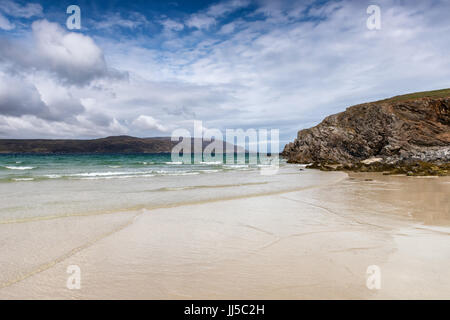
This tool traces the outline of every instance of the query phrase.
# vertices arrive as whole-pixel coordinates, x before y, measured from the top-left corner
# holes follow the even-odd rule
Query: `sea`
[[[305,185],[305,176],[299,180],[299,175],[305,166],[288,165],[284,160],[271,156],[257,156],[256,160],[247,155],[231,155],[232,160],[220,157],[202,158],[198,161],[173,161],[171,154],[82,154],[44,155],[16,154],[14,155],[0,155],[0,223],[19,222],[40,219],[49,219],[77,215],[87,215],[157,208],[197,202],[226,199],[291,190]],[[316,178],[309,181],[315,183]]]
[[[225,154],[221,159],[202,158],[198,161],[194,161],[194,156],[188,161],[172,161],[171,153],[161,154],[76,154],[46,155],[26,154],[0,155],[0,183],[17,182],[34,182],[51,179],[82,180],[115,179],[123,179],[143,177],[150,178],[156,176],[182,176],[213,173],[223,171],[236,170],[240,171],[257,170],[270,164],[269,157],[257,157],[257,161],[250,161],[248,153],[244,158],[236,154],[232,160],[227,162]]]

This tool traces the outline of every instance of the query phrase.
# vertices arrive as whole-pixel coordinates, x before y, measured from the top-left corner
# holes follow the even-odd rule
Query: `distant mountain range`
[[[170,153],[172,149],[178,142],[173,142],[170,137],[163,137],[141,138],[126,136],[113,136],[104,138],[88,140],[62,139],[0,139],[0,154],[26,153],[35,154],[58,154],[81,153],[96,153],[100,154],[111,153],[125,154],[136,153]],[[203,149],[211,143],[208,141],[203,141]],[[223,147],[224,153],[227,146],[233,146],[224,142]],[[242,152],[244,149],[235,147],[235,152]],[[195,143],[192,137],[191,146]]]

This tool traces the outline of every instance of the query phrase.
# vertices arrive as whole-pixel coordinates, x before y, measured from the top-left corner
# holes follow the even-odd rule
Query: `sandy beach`
[[[208,181],[216,181],[197,189],[185,187],[195,181],[183,179],[185,190],[176,194],[195,192],[203,195],[195,198],[190,194],[178,201],[167,205],[156,205],[152,208],[137,201],[132,209],[82,215],[73,214],[62,217],[44,216],[38,219],[8,220],[0,224],[0,299],[308,299],[450,299],[450,293],[450,181],[449,177],[421,178],[375,174],[348,174],[340,172],[300,171],[298,166],[286,165],[273,177],[263,177],[256,172],[245,172],[248,185],[236,183],[230,187],[208,174]],[[67,267],[77,265],[81,271],[81,288],[77,290],[67,288]],[[381,274],[381,288],[370,290],[366,284],[368,266],[379,266]]]
[[[309,307],[316,313],[329,300],[450,300],[450,1],[386,0],[379,1],[329,0],[76,1],[0,0],[0,303],[17,300],[111,300],[114,307],[100,306],[99,312],[124,310],[116,300],[142,300],[150,316],[161,313],[170,318],[214,318],[250,315],[285,319],[288,312],[300,315]],[[333,314],[357,314],[352,307],[333,303]],[[424,305],[406,309],[419,314]],[[273,304],[269,300],[293,300]],[[20,310],[14,301],[11,310]],[[78,306],[77,311],[92,315]],[[320,306],[308,300],[320,300]]]

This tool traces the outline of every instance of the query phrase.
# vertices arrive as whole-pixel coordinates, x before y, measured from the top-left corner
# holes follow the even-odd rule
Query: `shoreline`
[[[10,268],[2,273],[18,280],[0,290],[0,299],[16,298],[65,299],[232,299],[338,299],[431,298],[444,299],[450,297],[450,252],[448,237],[450,233],[449,212],[439,216],[440,210],[445,210],[445,195],[450,186],[450,179],[421,179],[421,187],[415,178],[356,174],[334,184],[288,192],[183,205],[137,212],[119,213],[96,216],[74,217],[29,223],[1,225],[3,238],[8,238],[12,255],[4,252],[1,261],[9,261]],[[14,266],[40,247],[52,247],[49,258],[45,263],[24,273],[26,277],[17,276]],[[366,268],[371,265],[379,265],[383,274],[382,289],[373,291],[366,287]],[[79,265],[82,273],[82,290],[70,290],[65,287],[67,277],[66,268],[70,265]],[[436,188],[445,188],[425,206],[416,207],[424,201],[414,195],[413,190],[427,194]],[[392,194],[405,196],[393,201]],[[422,210],[427,211],[427,218],[418,214]],[[28,233],[29,240],[21,238],[24,233]],[[87,227],[92,231],[91,236],[85,232]],[[386,206],[386,197],[390,197],[390,203]],[[407,203],[415,199],[418,203]]]
[[[322,188],[325,186],[309,186],[263,193],[258,193],[204,200],[178,202],[165,205],[149,206],[143,205],[117,208],[113,210],[101,211],[93,211],[85,213],[77,213],[65,215],[46,216],[42,216],[31,218],[4,220],[0,220],[0,225],[34,222],[68,218],[77,217],[84,217],[122,213],[131,213],[141,211],[150,211],[160,209],[167,209],[193,205],[199,205],[203,204],[251,198],[263,197],[300,191],[318,188]],[[438,176],[434,175],[420,176],[408,176],[401,174],[394,174],[384,175],[383,172],[374,172],[337,170],[335,171],[343,173],[347,175],[340,180],[332,183],[328,186],[332,186],[340,183],[346,179],[354,180],[356,178],[363,177],[365,181],[373,181],[373,178],[381,178],[382,176],[397,177],[415,179],[438,179],[448,176]],[[222,185],[218,186],[200,186],[203,188],[223,188],[234,187],[237,185]],[[328,170],[313,169],[309,170],[315,170],[326,171]]]
[[[347,164],[323,162],[314,162],[306,164],[300,162],[288,161],[291,164],[305,164],[307,169],[316,169],[327,172],[334,171],[340,171],[350,173],[380,173],[384,175],[399,175],[415,177],[434,176],[450,176],[450,163],[446,162],[436,162],[414,161],[404,161],[392,163],[384,163],[377,158],[375,159],[368,159],[364,161]]]
[[[195,200],[187,200],[179,202],[175,202],[167,204],[163,204],[151,206],[144,204],[137,206],[128,206],[115,208],[111,210],[93,211],[85,213],[80,212],[66,215],[42,216],[20,219],[0,220],[0,225],[5,224],[27,223],[28,222],[42,221],[75,217],[82,217],[113,214],[120,212],[122,213],[131,212],[135,212],[143,210],[148,211],[173,208],[190,205],[197,205],[225,201],[268,196],[299,191],[323,187],[323,185],[309,185],[311,186],[293,187],[286,189],[272,191],[252,193],[241,195],[235,195],[215,198],[211,199]],[[239,186],[248,186],[262,184],[267,184],[267,182],[261,183],[250,183],[240,184],[201,186],[195,186],[191,189],[199,189],[203,188],[208,189],[217,189],[234,187]],[[348,178],[348,174],[343,172],[343,176],[329,184],[331,186],[339,183]],[[179,187],[183,190],[189,190],[191,186],[187,187]],[[296,174],[296,172],[292,173],[283,173],[286,174]],[[165,190],[161,191],[168,191],[166,187]],[[159,191],[158,189],[153,191]]]

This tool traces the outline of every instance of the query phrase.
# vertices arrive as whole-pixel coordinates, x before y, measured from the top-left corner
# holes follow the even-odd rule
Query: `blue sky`
[[[111,135],[168,136],[173,130],[181,128],[192,129],[193,120],[202,120],[205,128],[232,129],[280,129],[281,146],[295,137],[298,130],[318,123],[327,115],[345,110],[350,105],[404,93],[450,87],[450,44],[448,14],[450,5],[449,1],[401,1],[391,0],[369,1],[291,1],[245,0],[217,1],[26,1],[0,0],[0,138],[93,138]],[[81,30],[66,29],[66,8],[73,3],[81,8]],[[367,7],[374,4],[381,8],[381,30],[367,29]]]

